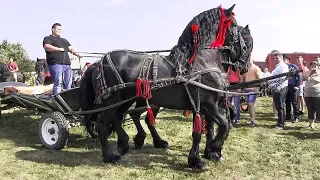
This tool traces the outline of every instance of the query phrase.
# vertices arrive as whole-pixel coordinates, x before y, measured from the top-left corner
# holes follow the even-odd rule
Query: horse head
[[[225,66],[227,69],[230,65],[235,72],[238,68],[239,69],[241,74],[243,74],[247,72],[249,67],[250,56],[253,48],[253,41],[249,28],[248,24],[246,27],[241,26],[231,27],[228,32],[231,35],[227,36],[226,45],[228,48],[226,52],[227,56],[227,58],[230,57],[230,60],[223,62]]]
[[[215,65],[222,63],[232,65],[233,68],[240,68],[242,73],[245,73],[247,65],[246,62],[249,49],[246,47],[247,42],[243,40],[241,35],[243,32],[239,30],[233,11],[235,5],[227,9],[225,9],[220,7],[211,9],[203,12],[193,18],[189,23],[178,40],[178,44],[174,47],[169,57],[177,67],[177,71],[183,74],[192,71],[192,66],[196,66],[196,59],[201,59]],[[221,60],[220,55],[218,58],[218,54],[223,54],[223,59]],[[245,33],[248,33],[248,28],[245,28]]]

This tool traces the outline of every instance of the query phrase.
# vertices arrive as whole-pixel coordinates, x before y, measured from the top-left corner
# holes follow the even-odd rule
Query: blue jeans
[[[235,120],[240,120],[240,96],[232,96],[234,97],[229,97],[228,100],[229,103],[233,102],[232,101],[233,98],[234,100],[234,106],[236,107],[236,111]],[[230,92],[237,92],[237,90],[230,90]]]
[[[49,71],[51,75],[51,77],[54,83],[53,90],[53,95],[60,93],[62,90],[62,86],[63,86],[65,90],[71,89],[72,81],[72,70],[70,65],[67,65],[56,64],[48,66]]]

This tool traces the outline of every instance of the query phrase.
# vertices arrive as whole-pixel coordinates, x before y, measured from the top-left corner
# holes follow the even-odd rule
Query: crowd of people
[[[228,79],[231,85],[263,78],[289,72],[289,69],[297,70],[301,69],[301,73],[297,73],[289,79],[282,77],[268,81],[267,85],[260,90],[266,96],[271,95],[273,99],[273,110],[276,121],[275,128],[281,130],[285,127],[285,122],[291,121],[293,123],[299,122],[300,118],[304,113],[304,107],[307,107],[309,122],[307,128],[313,129],[315,120],[317,120],[317,114],[320,115],[320,104],[320,58],[316,57],[310,64],[310,69],[307,68],[307,64],[300,55],[296,60],[296,64],[293,63],[289,57],[279,52],[274,56],[275,66],[274,70],[270,73],[266,67],[262,72],[261,68],[254,64],[254,57],[251,58],[249,71],[241,76],[239,71],[236,72],[230,69],[228,71]],[[248,122],[250,127],[254,127],[256,123],[255,118],[255,109],[254,105],[257,97],[257,95],[250,95],[246,97],[250,118]],[[236,108],[236,114],[234,122],[236,124],[240,123],[240,96],[229,97],[229,102],[233,102]],[[247,88],[242,92],[258,92],[260,88]],[[243,90],[232,90],[240,92]]]

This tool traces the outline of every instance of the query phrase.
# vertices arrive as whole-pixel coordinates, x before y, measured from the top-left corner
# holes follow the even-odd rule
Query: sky
[[[59,0],[52,1],[42,0],[1,0],[0,13],[0,41],[6,39],[10,42],[21,43],[31,59],[44,58],[45,54],[42,44],[43,38],[51,33],[51,26],[56,22],[62,23],[63,35],[79,52],[106,52],[117,49],[128,49],[140,51],[170,49],[176,44],[181,33],[192,18],[202,12],[220,5],[226,9],[236,3],[234,10],[238,24],[244,26],[248,24],[254,41],[253,55],[256,61],[264,61],[269,52],[275,49],[285,53],[295,52],[320,53],[318,46],[320,39],[319,11],[320,1],[312,0],[297,1],[287,0],[241,0],[236,1],[226,0],[130,0],[69,0],[65,1]],[[82,60],[82,64],[86,61],[94,62],[97,58],[87,58]]]

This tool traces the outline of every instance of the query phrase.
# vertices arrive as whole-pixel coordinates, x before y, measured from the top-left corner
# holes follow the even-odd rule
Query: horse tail
[[[87,70],[85,73],[85,74],[80,81],[80,94],[79,100],[80,106],[82,110],[87,110],[92,109],[93,105],[94,107],[95,96],[93,84],[92,80],[92,76],[94,71],[94,67],[96,67],[94,65],[87,69]]]

